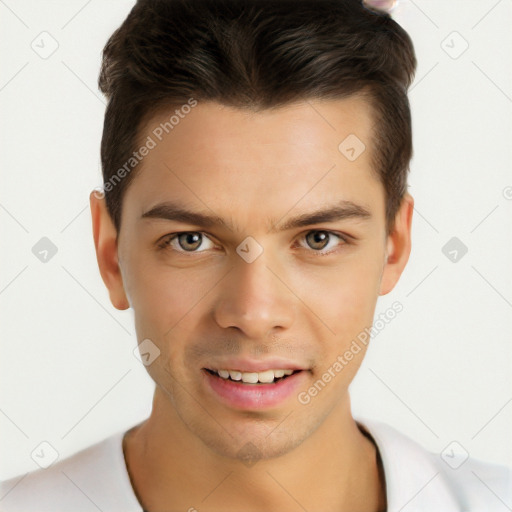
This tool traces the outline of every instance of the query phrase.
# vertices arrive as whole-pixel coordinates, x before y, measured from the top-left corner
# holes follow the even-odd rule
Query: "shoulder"
[[[438,468],[440,476],[447,486],[463,507],[464,511],[470,511],[503,512],[511,510],[512,502],[512,468],[472,458],[467,452],[458,453],[450,445],[440,454],[427,452],[434,466]]]
[[[378,448],[383,462],[388,498],[389,512],[400,510],[428,511],[433,510],[473,512],[505,512],[511,510],[512,502],[512,468],[489,463],[475,459],[457,442],[452,442],[440,453],[429,452],[412,439],[388,425],[367,419],[356,421],[370,434]]]
[[[45,469],[38,469],[0,482],[0,509],[4,512],[50,512],[69,511],[80,512],[115,511],[138,512],[142,509],[134,499],[122,452],[122,439],[124,432],[118,432],[103,440],[51,465]]]

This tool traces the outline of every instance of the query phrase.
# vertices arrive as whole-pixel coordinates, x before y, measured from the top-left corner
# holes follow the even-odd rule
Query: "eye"
[[[214,247],[214,245],[202,232],[181,232],[169,235],[165,237],[160,245],[163,248],[170,247],[178,252],[205,252],[203,251]],[[203,241],[209,241],[211,245],[204,247]],[[202,246],[204,250],[195,250]]]
[[[204,233],[191,231],[192,232],[184,232],[172,233],[164,237],[159,245],[160,248],[167,249],[171,249],[181,253],[197,253],[204,252],[215,247],[215,245]],[[303,248],[308,248],[318,255],[326,255],[335,252],[337,246],[342,245],[349,244],[350,242],[347,237],[328,230],[311,230],[301,237],[306,240],[308,247],[305,247],[301,244]],[[341,239],[342,244],[338,243]]]
[[[313,230],[306,233],[304,238],[310,248],[311,248],[320,255],[328,254],[334,251],[340,240],[344,243],[340,245],[349,244],[348,238],[334,232],[325,230]]]

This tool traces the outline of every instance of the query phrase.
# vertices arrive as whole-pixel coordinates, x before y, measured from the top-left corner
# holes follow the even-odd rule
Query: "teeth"
[[[242,372],[235,370],[219,370],[215,372],[222,378],[226,380],[230,378],[235,381],[240,381],[247,383],[255,384],[259,382],[262,383],[270,383],[274,382],[274,379],[290,375],[295,371],[290,369],[285,370],[281,369],[271,369],[261,372]]]
[[[257,378],[259,382],[264,383],[270,383],[274,381],[274,371],[272,370],[268,370],[266,371],[257,373]]]
[[[250,383],[254,384],[258,382],[258,373],[247,373],[243,372],[241,376],[242,378],[242,382],[246,383]]]
[[[229,374],[232,380],[238,381],[242,379],[242,373],[238,371],[230,371]]]

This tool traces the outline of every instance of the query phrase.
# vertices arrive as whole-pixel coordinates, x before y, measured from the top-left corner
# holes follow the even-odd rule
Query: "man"
[[[412,151],[410,111],[406,93],[417,65],[410,37],[387,14],[364,7],[360,1],[154,0],[138,2],[105,47],[99,85],[108,98],[101,151],[105,194],[90,193],[94,240],[101,275],[116,309],[133,308],[141,358],[156,386],[150,418],[50,467],[2,484],[2,511],[52,510],[256,512],[265,511],[351,512],[412,511],[507,511],[509,471],[471,459],[457,472],[387,425],[352,418],[348,388],[363,359],[378,297],[389,293],[398,281],[410,255],[413,199],[407,191],[407,173]],[[475,474],[492,490],[476,485]]]

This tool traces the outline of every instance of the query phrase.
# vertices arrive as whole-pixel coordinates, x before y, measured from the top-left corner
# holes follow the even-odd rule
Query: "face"
[[[367,346],[362,345],[349,361],[344,356],[357,336],[372,324],[377,297],[392,290],[409,256],[412,198],[407,196],[397,217],[394,234],[386,237],[384,188],[371,169],[371,111],[363,99],[355,98],[302,102],[274,110],[253,113],[212,103],[199,103],[159,140],[152,131],[171,116],[174,110],[154,116],[141,131],[142,142],[149,136],[157,143],[142,160],[123,200],[122,225],[118,239],[102,202],[91,195],[96,248],[101,272],[115,308],[133,307],[138,342],[148,339],[156,358],[146,369],[156,383],[162,415],[180,422],[188,433],[220,455],[241,459],[249,442],[260,458],[271,458],[288,452],[307,439],[338,411],[347,411],[349,385],[360,365]],[[355,156],[340,143],[353,133],[367,147],[356,146]]]

